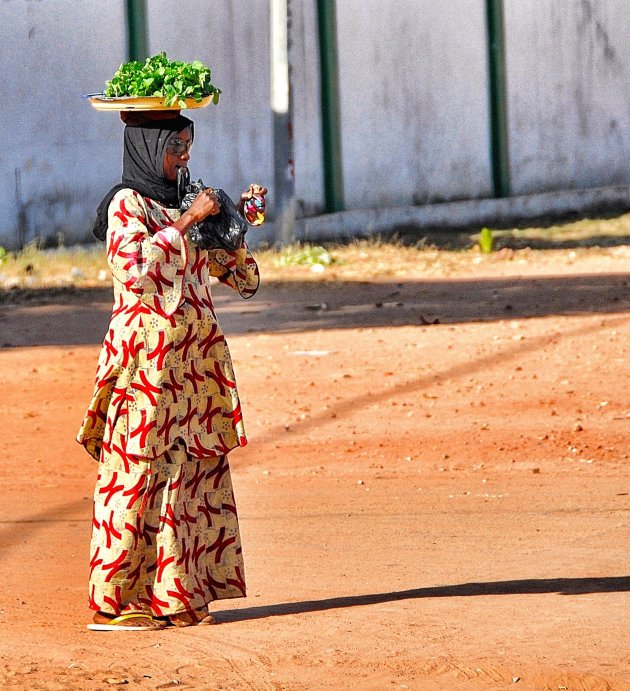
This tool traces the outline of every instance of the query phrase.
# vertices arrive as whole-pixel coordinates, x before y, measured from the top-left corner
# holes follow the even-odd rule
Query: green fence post
[[[325,205],[327,212],[342,211],[344,207],[343,180],[341,149],[341,129],[339,107],[338,58],[335,0],[318,0],[317,6],[321,83],[321,107],[322,141]]]
[[[144,61],[148,54],[148,35],[146,0],[126,0],[127,38],[128,36],[128,60]]]
[[[490,110],[491,152],[493,189],[495,197],[510,197],[509,147],[508,136],[507,87],[505,56],[505,40],[503,6],[503,0],[486,0],[486,7],[489,77]]]

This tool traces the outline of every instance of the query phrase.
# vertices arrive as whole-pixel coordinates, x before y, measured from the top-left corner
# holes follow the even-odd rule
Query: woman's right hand
[[[218,197],[212,188],[207,188],[198,193],[188,210],[184,212],[178,220],[172,225],[183,233],[187,232],[191,226],[203,220],[210,215],[215,215],[219,214],[221,207]]]

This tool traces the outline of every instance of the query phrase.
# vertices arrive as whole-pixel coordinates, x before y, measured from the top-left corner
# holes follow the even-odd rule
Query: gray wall
[[[0,41],[2,45],[1,71],[2,115],[0,119],[0,244],[13,247],[39,237],[55,238],[62,232],[69,241],[86,237],[91,223],[91,214],[103,191],[120,167],[120,146],[117,142],[121,124],[115,115],[98,115],[82,98],[83,94],[97,90],[125,58],[124,19],[121,3],[88,2],[84,0],[43,0],[39,2],[20,0],[4,0],[0,4]]]
[[[347,209],[372,208],[491,196],[485,0],[337,0],[342,161]],[[66,242],[89,240],[94,210],[103,193],[120,178],[122,125],[117,114],[96,112],[80,96],[99,90],[127,56],[123,0],[1,0],[0,5],[3,115],[0,119],[0,244],[12,248],[38,237],[54,241],[62,233]],[[630,137],[627,78],[630,67],[630,45],[626,40],[626,3],[622,0],[505,0],[510,158],[513,194],[630,182]],[[223,89],[221,104],[191,112],[197,124],[197,138],[191,163],[192,175],[236,195],[253,179],[271,186],[270,216],[273,216],[273,120],[269,102],[269,0],[149,0],[150,53],[166,50],[171,59],[200,59],[212,68],[215,82]],[[319,77],[315,0],[291,0],[296,190],[299,214],[310,216],[323,211],[323,179],[320,142]]]
[[[583,0],[571,2],[552,0],[505,0],[505,17],[507,41],[506,52],[509,100],[508,104],[512,194],[628,183],[630,179],[630,45],[628,39],[628,0]]]
[[[484,0],[459,0],[455,2],[436,2],[432,0],[403,0],[395,3],[378,0],[345,0],[338,3],[340,82],[345,200],[348,208],[392,206],[485,196],[490,194],[488,113]]]

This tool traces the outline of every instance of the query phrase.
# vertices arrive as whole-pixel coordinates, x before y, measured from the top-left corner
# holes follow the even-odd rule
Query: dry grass
[[[489,255],[480,252],[477,234],[435,234],[424,237],[414,246],[396,240],[384,241],[379,239],[359,240],[343,245],[295,245],[282,250],[264,249],[255,253],[266,282],[305,281],[341,281],[414,280],[419,278],[479,275],[501,275],[526,272],[528,266],[562,272],[563,268],[581,265],[588,271],[589,262],[596,258],[599,266],[604,265],[609,271],[626,271],[629,253],[625,243],[630,237],[630,213],[613,218],[584,219],[546,227],[536,227],[492,231],[495,251]],[[0,288],[107,287],[111,281],[105,258],[104,245],[100,245],[42,250],[32,245],[17,253],[3,253],[0,247]]]

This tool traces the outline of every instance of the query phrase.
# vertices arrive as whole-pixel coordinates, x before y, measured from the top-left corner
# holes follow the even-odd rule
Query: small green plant
[[[487,254],[492,253],[493,249],[493,240],[494,240],[492,232],[489,228],[485,227],[481,229],[479,236],[479,246],[482,253]]]
[[[296,265],[309,266],[318,265],[326,266],[332,264],[333,260],[329,253],[325,248],[318,246],[305,245],[303,246],[291,247],[283,250],[277,259],[277,265],[281,267]]]
[[[0,266],[6,262],[8,257],[8,253],[6,249],[2,246],[0,246]]]

